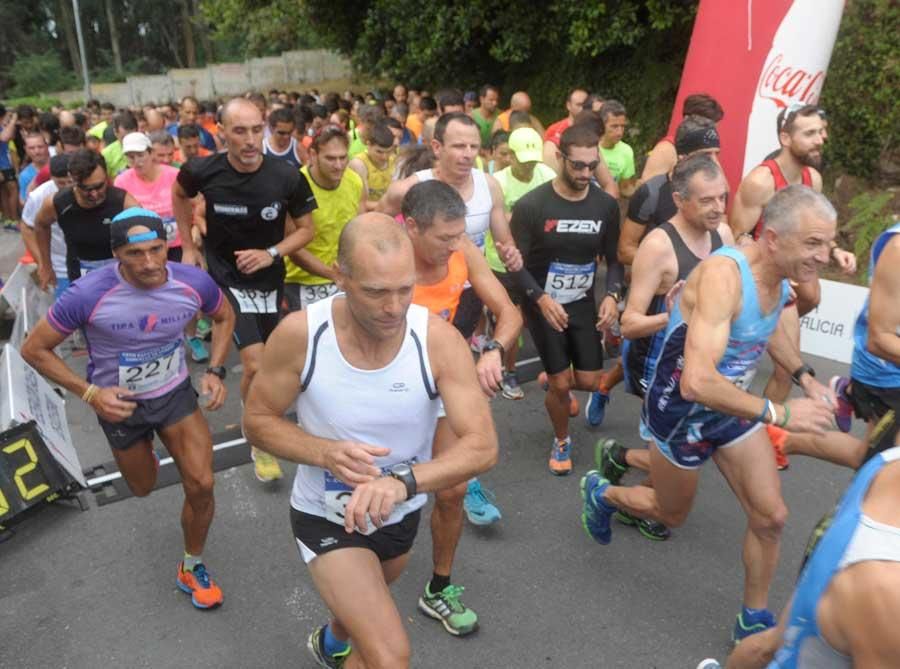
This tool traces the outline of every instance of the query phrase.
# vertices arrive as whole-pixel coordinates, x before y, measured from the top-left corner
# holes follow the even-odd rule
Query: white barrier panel
[[[29,282],[33,282],[32,275],[36,270],[37,266],[33,264],[24,265],[19,263],[10,275],[6,282],[0,290],[0,298],[6,301],[14,312],[19,312],[22,300],[22,290]]]
[[[819,306],[801,319],[801,351],[833,360],[849,364],[852,358],[853,344],[853,333],[855,322],[864,305],[869,292],[867,288],[828,280],[821,280],[821,298]]]
[[[0,430],[5,430],[14,425],[34,420],[41,435],[52,455],[67,472],[83,486],[87,487],[80,463],[69,432],[64,401],[53,390],[46,380],[27,364],[16,349],[7,343],[3,348],[3,354],[0,360]]]
[[[48,312],[53,300],[53,293],[41,291],[33,281],[26,281],[21,291],[21,296],[9,342],[14,348],[19,349],[27,336],[34,328],[43,316]]]

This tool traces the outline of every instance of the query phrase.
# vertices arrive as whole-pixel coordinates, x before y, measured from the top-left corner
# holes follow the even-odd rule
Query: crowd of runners
[[[42,289],[55,292],[55,302],[21,347],[27,362],[95,410],[121,473],[135,496],[151,493],[160,463],[152,442],[157,434],[182,474],[184,547],[176,582],[198,608],[218,607],[224,598],[202,555],[214,513],[212,437],[189,372],[188,357],[206,367],[198,388],[208,411],[224,405],[227,356],[233,343],[240,355],[242,425],[260,482],[283,477],[280,460],[298,464],[289,500],[297,550],[333,619],[311,631],[307,647],[322,667],[408,667],[412,650],[389,586],[407,565],[428,493],[435,493],[430,522],[434,568],[417,606],[453,635],[469,635],[480,623],[451,574],[465,518],[478,526],[502,522],[501,509],[481,478],[499,458],[490,402],[521,400],[516,359],[526,327],[543,367],[538,382],[554,437],[547,445],[548,474],[570,475],[573,456],[595,460],[572,507],[590,539],[607,546],[620,523],[663,542],[689,517],[703,463],[712,458],[748,517],[743,542],[744,581],[728,667],[883,667],[900,665],[900,646],[889,628],[900,612],[900,453],[895,412],[900,409],[900,223],[879,234],[869,260],[870,296],[856,324],[853,364],[848,375],[820,380],[799,353],[799,321],[820,301],[819,271],[829,263],[854,274],[857,258],[836,245],[836,211],[822,194],[821,159],[829,128],[824,110],[810,104],[783,108],[772,131],[772,154],[731,193],[719,164],[721,105],[702,92],[686,97],[678,130],[637,159],[625,140],[628,116],[624,103],[575,88],[562,102],[561,119],[544,129],[522,90],[501,110],[499,88],[429,93],[396,85],[389,94],[256,93],[217,102],[180,101],[124,109],[91,101],[83,110],[0,109],[0,201],[6,227],[18,229]],[[767,605],[787,512],[777,475],[794,454],[811,456],[859,471],[834,514],[819,524],[792,601],[778,617]],[[636,395],[643,406],[630,448],[601,435],[612,393]],[[58,356],[58,345],[78,331],[90,358],[85,379]],[[583,407],[586,424],[601,431],[596,445],[573,443],[569,427]],[[748,391],[758,365],[767,353],[775,366],[762,397]],[[863,440],[849,434],[854,416],[868,424]],[[632,467],[646,473],[640,485],[621,484]]]

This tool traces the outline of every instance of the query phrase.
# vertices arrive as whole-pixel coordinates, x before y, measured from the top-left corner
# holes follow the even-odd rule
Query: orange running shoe
[[[772,425],[766,425],[766,430],[770,439],[775,454],[777,469],[780,471],[787,470],[790,464],[788,457],[784,452],[785,443],[788,436],[788,432],[782,428]]]
[[[571,451],[571,437],[566,437],[566,439],[561,441],[555,438],[549,461],[549,469],[554,475],[563,476],[570,474],[572,470]]]
[[[202,563],[197,564],[192,571],[184,571],[183,562],[179,564],[177,580],[177,585],[184,593],[191,594],[193,606],[202,609],[207,609],[219,606],[223,601],[223,595],[221,590],[213,581]]]

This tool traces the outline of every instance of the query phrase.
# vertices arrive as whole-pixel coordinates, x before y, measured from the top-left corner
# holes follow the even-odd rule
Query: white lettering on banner
[[[600,232],[602,225],[602,221],[571,219],[560,219],[557,224],[556,231],[560,233],[595,234]]]
[[[820,95],[839,26],[844,5],[843,0],[793,0],[776,32],[758,80],[747,125],[747,133],[742,174],[745,175],[762,161],[771,150],[778,145],[774,131],[778,113],[792,104],[817,104]]]
[[[867,288],[826,280],[821,280],[821,300],[818,307],[801,318],[801,351],[848,364],[852,361],[853,343],[853,334],[855,322],[864,305],[868,292]]]

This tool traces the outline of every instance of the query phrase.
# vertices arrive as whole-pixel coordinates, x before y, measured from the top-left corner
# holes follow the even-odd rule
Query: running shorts
[[[569,316],[568,327],[562,332],[558,332],[552,328],[542,315],[539,307],[533,301],[527,301],[524,305],[525,321],[547,374],[561,373],[572,366],[579,371],[597,371],[603,368],[602,335],[596,329],[596,310],[592,295],[586,298],[563,306]]]
[[[383,527],[369,535],[364,535],[358,532],[348,534],[342,526],[316,515],[310,514],[291,508],[290,512],[291,524],[301,558],[307,565],[318,556],[334,550],[346,548],[362,548],[370,550],[383,562],[404,555],[410,551],[417,533],[421,514],[420,509],[408,514],[399,522]]]
[[[120,422],[111,423],[98,416],[98,421],[112,448],[122,450],[127,449],[143,439],[153,439],[153,433],[174,424],[191,415],[198,408],[197,395],[189,377],[165,395],[156,398],[135,400],[137,406],[131,416]]]
[[[280,321],[280,307],[282,299],[282,287],[274,290],[246,289],[231,288],[226,286],[220,286],[222,291],[234,310],[235,316],[235,326],[233,337],[238,350],[256,344],[265,343]]]
[[[850,396],[855,415],[859,418],[875,424],[865,461],[880,452],[897,445],[897,437],[899,429],[897,417],[900,412],[900,388],[881,388],[868,385],[861,382],[856,379],[851,379]]]

